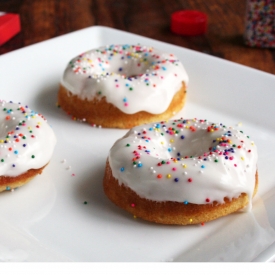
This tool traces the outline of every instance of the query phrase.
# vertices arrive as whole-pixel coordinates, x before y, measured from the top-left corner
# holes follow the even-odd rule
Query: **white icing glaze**
[[[158,114],[163,112],[167,109],[175,94],[181,87],[184,81],[187,87],[188,77],[182,64],[175,55],[162,52],[151,47],[136,45],[111,45],[92,50],[75,57],[68,65],[64,73],[61,83],[68,91],[82,99],[93,100],[91,99],[105,97],[107,102],[112,104],[118,108],[124,113],[131,114],[141,111],[146,111],[153,114]]]
[[[114,144],[109,153],[109,162],[114,177],[122,184],[126,185],[141,197],[156,201],[172,201],[185,203],[204,204],[216,201],[223,204],[225,196],[230,199],[238,197],[242,193],[248,194],[250,201],[250,207],[255,184],[255,180],[257,157],[257,150],[253,141],[239,130],[219,124],[215,124],[202,120],[194,119],[190,120],[181,119],[158,123],[142,125],[132,129]]]
[[[37,169],[42,167],[50,161],[56,142],[56,138],[52,129],[48,124],[45,118],[41,114],[36,113],[26,106],[10,102],[0,101],[1,108],[0,111],[0,176],[17,176],[25,172],[30,169]]]

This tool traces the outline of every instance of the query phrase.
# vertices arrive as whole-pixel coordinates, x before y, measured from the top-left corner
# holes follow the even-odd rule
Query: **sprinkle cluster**
[[[17,160],[19,159],[28,152],[29,152],[26,160],[35,160],[36,156],[33,152],[28,150],[31,144],[35,142],[37,138],[37,135],[43,126],[43,121],[47,121],[42,115],[30,110],[28,106],[24,106],[18,102],[18,104],[11,102],[8,103],[4,101],[0,102],[1,107],[0,112],[1,127],[0,132],[0,168],[1,176],[4,172],[4,167],[8,170],[17,168]]]
[[[124,155],[121,159],[122,166],[118,167],[117,177],[125,180],[123,174],[126,173],[140,179],[141,174],[146,174],[147,179],[142,178],[141,183],[136,182],[136,186],[143,184],[155,182],[159,184],[170,184],[172,189],[176,185],[181,184],[188,194],[188,186],[192,186],[196,191],[200,189],[199,184],[212,184],[207,182],[213,178],[213,185],[216,180],[220,186],[226,185],[226,181],[227,173],[239,174],[243,177],[246,177],[246,172],[251,170],[250,160],[256,149],[253,142],[241,131],[226,126],[221,123],[215,124],[206,120],[192,119],[179,119],[171,121],[156,123],[152,125],[146,125],[142,128],[137,126],[129,136],[135,137],[130,141],[126,135],[127,142],[121,150],[116,152]],[[214,193],[208,192],[204,197],[200,204],[206,204],[219,200]],[[186,204],[190,203],[188,197],[183,194],[182,202]],[[226,173],[223,179],[218,178],[219,170]],[[194,148],[198,148],[193,152],[192,143],[196,143]],[[225,196],[219,199],[223,201]],[[123,146],[122,141],[119,146]]]
[[[173,78],[178,80],[180,84],[183,79],[178,71],[180,62],[173,54],[169,54],[158,52],[152,47],[124,44],[126,45],[112,45],[86,52],[82,54],[70,61],[69,66],[74,75],[82,75],[81,81],[87,81],[86,87],[90,85],[88,97],[97,98],[108,97],[108,91],[110,90],[118,95],[120,103],[118,107],[122,110],[126,110],[130,108],[131,104],[136,104],[130,101],[131,94],[142,89],[149,91],[160,89],[162,82],[166,79],[168,74],[172,67],[177,68],[172,70],[173,77],[169,76],[169,81],[173,82]],[[69,80],[70,76],[64,76],[64,84]]]
[[[167,71],[167,64],[173,64],[178,67],[179,60],[175,59],[175,55],[171,54],[167,57],[163,58],[160,54],[153,54],[154,47],[149,47],[137,45],[126,45],[112,45],[100,48],[93,51],[89,51],[79,55],[77,59],[74,59],[69,63],[75,74],[87,74],[89,78],[95,77],[96,78],[102,76],[108,76],[113,74],[117,74],[130,80],[136,77],[135,75],[131,75],[131,71],[129,71],[129,62],[132,68],[130,69],[133,71],[140,71],[140,68],[146,68],[150,67],[153,71]],[[110,68],[110,65],[114,59],[118,59],[122,62],[117,66]],[[149,85],[147,82],[149,81],[148,76],[144,80],[145,83]]]
[[[245,42],[248,46],[257,47],[270,47],[275,48],[275,2],[270,0],[266,1],[256,0],[248,0],[247,3],[246,26],[245,35]]]

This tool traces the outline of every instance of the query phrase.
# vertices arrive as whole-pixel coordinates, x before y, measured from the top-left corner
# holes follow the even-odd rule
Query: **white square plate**
[[[0,260],[5,261],[254,261],[263,261],[272,260],[275,253],[275,217],[274,213],[275,205],[275,110],[274,106],[275,76],[214,57],[169,44],[132,34],[104,27],[97,26],[88,28],[28,47],[0,56],[0,83],[1,99],[28,104],[32,109],[41,113],[46,117],[56,133],[58,141],[52,160],[41,176],[37,177],[27,185],[12,192],[0,193]],[[56,101],[59,81],[67,63],[71,58],[83,52],[103,45],[124,43],[131,44],[139,43],[153,46],[164,51],[176,54],[183,63],[190,77],[186,107],[175,117],[196,118],[205,118],[214,122],[221,122],[234,126],[241,122],[243,130],[250,135],[257,145],[260,157],[258,164],[260,184],[258,195],[254,199],[253,211],[247,213],[237,213],[202,225],[186,226],[172,226],[158,225],[132,218],[129,214],[113,205],[104,194],[102,186],[106,157],[112,144],[127,131],[124,130],[94,128],[86,124],[71,120],[62,110],[56,107]]]

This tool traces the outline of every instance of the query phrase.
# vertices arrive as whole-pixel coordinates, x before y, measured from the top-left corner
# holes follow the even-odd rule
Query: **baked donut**
[[[56,143],[56,139],[53,130],[48,124],[45,118],[40,114],[34,112],[27,106],[10,102],[0,101],[1,108],[0,111],[0,191],[11,190],[25,184],[38,174],[41,174],[43,170],[50,160]]]
[[[182,64],[175,55],[162,52],[151,47],[136,45],[110,45],[89,51],[76,57],[69,62],[62,77],[58,94],[58,105],[75,119],[85,121],[90,124],[110,128],[130,128],[142,124],[171,118],[174,114],[181,110],[184,104],[185,100],[188,77]]]
[[[111,149],[107,161],[103,184],[105,193],[112,202],[136,216],[149,221],[164,224],[177,224],[181,225],[203,223],[229,214],[244,208],[249,209],[252,204],[252,197],[256,194],[258,185],[257,166],[257,150],[255,145],[246,134],[236,128],[228,127],[220,123],[215,124],[206,120],[190,119],[179,119],[164,122],[142,125],[129,130],[127,134],[116,142]]]

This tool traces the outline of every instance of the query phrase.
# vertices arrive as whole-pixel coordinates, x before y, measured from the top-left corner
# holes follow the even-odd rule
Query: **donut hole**
[[[114,64],[110,64],[110,67],[114,73],[122,75],[129,79],[133,78],[137,78],[149,71],[150,67],[150,62],[143,62],[139,59],[135,58],[130,58],[132,59],[129,59],[125,62],[120,63],[122,64],[118,64],[118,62],[114,62]]]
[[[178,136],[169,136],[159,138],[161,139],[151,140],[151,147],[154,151],[154,153],[150,155],[164,160],[175,159],[179,159],[187,157],[196,157],[203,156],[205,153],[210,151],[213,144],[214,139],[213,134],[208,133],[204,130],[198,130],[191,133],[187,132],[187,134],[179,133]]]
[[[130,79],[139,77],[150,71],[150,67],[152,66],[152,61],[150,57],[145,58],[141,53],[138,57],[134,57],[129,55],[122,55],[118,54],[113,56],[111,60],[107,60],[106,56],[104,61],[101,59],[96,62],[93,66],[93,73],[99,76],[103,74],[102,73],[111,75],[115,74],[118,75],[122,75],[126,78]]]
[[[171,157],[177,158],[178,157],[197,157],[202,156],[205,152],[209,152],[210,149],[213,144],[213,138],[210,134],[206,134],[205,130],[197,130],[197,131],[191,134],[192,135],[183,136],[185,135],[180,135],[175,142],[175,146],[174,144],[173,149],[171,152]]]

